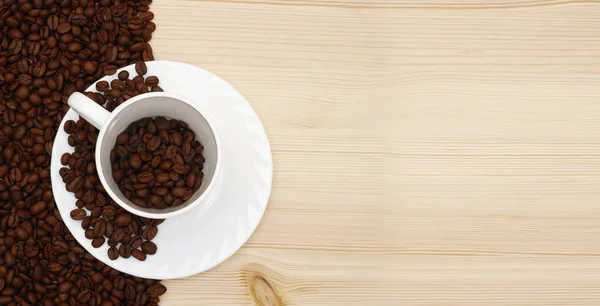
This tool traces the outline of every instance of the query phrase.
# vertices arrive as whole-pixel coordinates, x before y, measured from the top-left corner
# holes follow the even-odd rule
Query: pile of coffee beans
[[[77,208],[73,209],[70,215],[72,219],[81,221],[81,225],[85,232],[85,236],[92,241],[92,246],[99,249],[105,242],[109,245],[108,254],[109,259],[115,260],[120,257],[127,258],[132,257],[144,262],[148,254],[153,256],[157,251],[157,245],[150,241],[158,234],[158,226],[165,220],[148,219],[134,215],[122,208],[108,195],[100,182],[96,169],[94,152],[99,131],[84,119],[80,119],[76,122],[71,120],[65,122],[64,131],[69,134],[68,141],[76,150],[72,153],[66,153],[61,156],[61,162],[65,167],[60,169],[60,174],[66,186],[67,191],[73,192],[77,199],[76,204]],[[98,82],[96,88],[102,89],[103,93],[86,92],[85,94],[100,104],[110,108],[115,107],[126,101],[130,98],[140,94],[144,90],[138,90],[133,80],[128,80],[129,74],[123,70],[112,83],[110,87],[106,81]],[[127,146],[138,159],[145,150],[135,151],[138,149]],[[146,65],[142,61],[136,64],[142,74],[146,72]],[[148,77],[145,81],[143,76],[138,75],[135,79],[139,77],[144,85],[148,83],[148,79],[152,80],[156,77]],[[119,95],[114,95],[116,86],[118,86]],[[119,164],[113,162],[113,168],[118,168]]]
[[[55,133],[68,107],[66,103],[68,95],[76,91],[82,91],[100,77],[130,63],[140,60],[153,61],[152,49],[148,43],[155,29],[153,15],[149,10],[149,0],[0,0],[0,305],[157,305],[167,289],[157,281],[133,277],[117,271],[97,260],[80,246],[63,223],[53,198],[50,180],[50,159]]]
[[[204,156],[202,155],[203,147],[195,138],[195,134],[185,122],[173,119],[169,120],[163,117],[145,118],[138,121],[129,126],[126,131],[118,135],[115,147],[111,152],[111,158],[113,177],[126,197],[136,205],[146,208],[150,207],[160,209],[179,206],[191,198],[193,194],[202,185]]]

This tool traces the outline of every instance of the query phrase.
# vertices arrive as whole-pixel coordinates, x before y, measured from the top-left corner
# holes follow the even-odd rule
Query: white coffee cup
[[[105,190],[116,203],[133,214],[148,218],[163,219],[181,214],[206,201],[214,187],[220,172],[221,151],[219,141],[211,122],[197,105],[183,98],[172,94],[161,92],[154,92],[138,95],[128,100],[110,112],[83,94],[76,92],[71,95],[68,100],[69,106],[86,120],[99,129],[99,133],[96,144],[95,159],[98,175]],[[115,145],[117,136],[124,131],[132,123],[142,118],[159,116],[185,121],[191,130],[195,132],[196,138],[204,147],[203,154],[205,161],[203,171],[203,183],[190,199],[179,206],[162,209],[140,207],[126,198],[113,178],[110,156],[111,152]]]

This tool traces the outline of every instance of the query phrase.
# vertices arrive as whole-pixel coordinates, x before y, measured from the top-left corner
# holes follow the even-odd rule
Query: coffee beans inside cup
[[[197,141],[194,133],[185,122],[173,119],[169,120],[163,117],[145,118],[131,124],[125,131],[118,135],[115,146],[111,153],[112,173],[122,192],[133,203],[141,207],[163,209],[169,207],[177,207],[189,200],[202,184],[204,158],[202,154],[203,146]]]

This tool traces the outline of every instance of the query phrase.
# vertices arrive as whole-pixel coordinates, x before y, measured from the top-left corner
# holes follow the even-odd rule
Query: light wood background
[[[169,290],[161,305],[590,305],[600,304],[600,1],[524,0],[233,0],[229,1],[155,0],[152,6],[158,28],[152,44],[158,59],[185,61],[213,71],[236,86],[260,114],[271,141],[275,167],[273,193],[263,221],[249,242],[234,256],[211,271],[190,278],[165,282]]]

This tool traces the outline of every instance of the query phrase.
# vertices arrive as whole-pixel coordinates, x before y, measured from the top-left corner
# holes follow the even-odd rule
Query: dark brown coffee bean
[[[102,221],[101,221],[94,225],[94,234],[96,237],[100,237],[104,235],[106,230],[106,223]]]
[[[142,245],[143,241],[142,237],[140,236],[134,236],[130,238],[129,244],[132,249],[136,249],[140,247]]]
[[[112,236],[111,234],[111,236],[110,240],[112,240],[116,242],[120,242],[125,236],[125,232],[121,229],[115,229]]]
[[[131,202],[138,206],[146,208],[147,206],[148,208],[148,202],[143,199],[139,197],[131,197]],[[145,190],[144,188],[143,190]],[[136,192],[137,194],[137,191]]]
[[[65,22],[66,23],[62,23],[57,27],[56,31],[61,34],[64,34],[70,31],[71,29],[71,25],[69,23]]]
[[[38,62],[34,64],[33,69],[33,75],[36,77],[43,77],[46,72],[47,66],[45,62]]]
[[[102,283],[105,278],[103,274],[104,273],[97,272],[93,274],[91,278],[91,282],[94,284],[98,284]]]
[[[57,15],[53,15],[48,18],[47,23],[48,26],[51,31],[56,31],[59,25],[59,18]]]
[[[153,240],[156,236],[158,232],[158,228],[155,226],[150,225],[146,227],[143,232],[143,238],[147,240]]]
[[[129,258],[131,255],[131,249],[128,245],[124,244],[121,244],[119,248],[119,255],[124,258]]]
[[[128,79],[129,78],[129,74],[128,72],[124,70],[125,71],[121,71],[118,75],[119,80],[124,81]]]
[[[113,65],[107,65],[104,67],[104,71],[103,71],[105,75],[114,75],[116,73],[117,69],[117,67]]]
[[[183,187],[174,187],[172,190],[172,194],[176,197],[184,197],[192,192],[193,191],[189,188]]]
[[[18,80],[19,84],[24,85],[30,85],[32,82],[32,77],[26,74],[20,74],[18,78]],[[23,107],[22,105],[21,107]]]
[[[169,146],[166,151],[165,156],[165,157],[169,159],[173,159],[176,158],[176,157],[180,151],[180,149],[175,146]]]
[[[139,42],[129,47],[129,49],[130,51],[135,53],[140,52],[146,49],[147,47],[147,43],[143,42]]]
[[[12,214],[8,217],[7,224],[8,226],[13,228],[17,227],[20,223],[20,219],[19,215],[13,214]]]
[[[135,66],[135,69],[138,74],[138,75],[142,76],[146,74],[147,72],[147,68],[146,64],[142,61],[138,61]]]
[[[73,284],[69,282],[62,282],[58,287],[58,292],[61,293],[66,293],[70,291],[73,287]]]
[[[30,210],[33,215],[37,215],[45,211],[46,209],[46,203],[42,201],[38,201],[40,202],[37,202],[33,205],[32,205]],[[74,218],[72,218],[75,220],[78,220]],[[73,212],[72,213],[73,215]]]
[[[147,150],[151,152],[156,150],[161,144],[161,139],[157,136],[152,136],[147,145]]]
[[[78,293],[76,299],[77,302],[84,304],[88,303],[88,301],[92,298],[93,294],[90,290],[86,289]]]
[[[89,229],[91,227],[92,217],[90,216],[86,216],[82,221],[81,227],[85,230]]]
[[[93,75],[96,71],[97,67],[97,65],[95,62],[91,61],[85,61],[82,66],[82,71],[89,75]]]
[[[169,189],[164,187],[158,187],[153,190],[153,193],[159,196],[164,196],[168,194],[169,194]]]
[[[105,240],[105,238],[103,237],[97,237],[92,240],[92,245],[94,248],[98,248],[102,246],[104,244]]]
[[[192,155],[194,153],[191,144],[189,142],[185,142],[182,147],[182,154],[186,157]]]
[[[117,226],[126,226],[132,222],[132,215],[129,213],[121,213],[123,214],[118,214],[115,219],[115,221],[114,221]]]
[[[96,89],[100,92],[104,92],[108,90],[109,88],[109,83],[106,81],[99,81],[96,85]]]
[[[113,89],[117,89],[122,92],[123,91],[125,90],[125,83],[122,81],[118,79],[111,81],[111,86]],[[120,75],[122,73],[121,71]]]
[[[116,260],[119,256],[119,250],[114,246],[113,246],[109,248],[108,253],[108,257],[112,260]]]
[[[138,249],[134,249],[132,252],[132,256],[137,259],[141,261],[145,261],[147,256],[146,255],[145,253]]]
[[[173,162],[169,160],[165,160],[164,162],[163,160],[159,166],[160,169],[164,170],[168,170],[173,166]]]
[[[119,276],[115,278],[114,277],[113,283],[114,289],[120,290],[124,289],[125,285],[126,285],[126,281],[124,277],[120,276]]]
[[[168,173],[164,172],[161,172],[156,174],[156,181],[159,183],[164,183],[170,180],[170,177]]]
[[[129,151],[123,146],[119,146],[115,149],[117,154],[117,155],[122,158],[124,158],[128,156],[129,155]]]
[[[141,248],[143,252],[149,255],[153,255],[156,254],[157,248],[156,244],[153,244],[155,243],[148,241],[146,241],[142,243]]]
[[[160,164],[161,160],[160,156],[155,156],[151,158],[151,162],[150,167],[154,168],[158,168],[158,167]]]
[[[86,238],[91,240],[95,238],[95,237],[94,233],[92,229],[89,229],[85,231],[85,236]]]
[[[182,163],[175,163],[172,168],[173,171],[178,174],[185,174],[186,172],[186,168],[184,164]]]
[[[19,240],[25,240],[28,238],[29,234],[23,227],[19,226],[20,227],[15,228],[15,232],[16,236]]]
[[[143,172],[138,175],[138,180],[143,184],[149,183],[153,181],[154,181],[155,177],[153,173],[151,172]]]
[[[81,26],[85,25],[88,21],[88,18],[82,14],[76,14],[71,17],[71,23],[75,25]]]
[[[124,295],[126,300],[128,300],[133,301],[136,297],[137,292],[136,291],[134,287],[134,286],[128,284],[124,289]]]
[[[188,174],[186,178],[186,187],[194,189],[192,188],[194,187],[196,180],[196,174],[192,172],[193,173]]]
[[[179,181],[180,177],[179,176],[176,172],[169,172],[169,176],[171,180],[172,181],[174,182]],[[172,186],[167,186],[170,187]]]
[[[117,144],[122,145],[124,145],[128,143],[129,139],[129,134],[125,133],[122,133],[117,136]]]
[[[86,217],[86,213],[85,210],[81,209],[75,209],[71,211],[70,215],[73,220],[82,220]]]
[[[129,137],[129,144],[130,146],[135,148],[136,147],[140,144],[142,143],[142,141],[140,137],[136,134]]]
[[[180,132],[176,131],[175,131],[171,133],[172,139],[173,139],[172,142],[176,146],[181,147],[183,143],[183,136]]]
[[[167,290],[167,288],[163,285],[162,284],[157,282],[157,283],[152,284],[147,290],[147,293],[150,298],[153,298],[161,296],[165,294]]]
[[[118,49],[116,46],[112,45],[108,47],[106,53],[105,52],[105,57],[107,62],[115,62],[118,56]]]
[[[142,161],[139,154],[133,154],[130,159],[130,164],[133,169],[140,169],[142,166]]]

